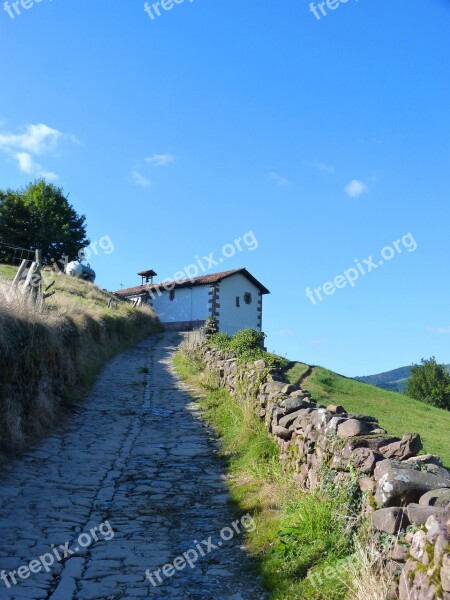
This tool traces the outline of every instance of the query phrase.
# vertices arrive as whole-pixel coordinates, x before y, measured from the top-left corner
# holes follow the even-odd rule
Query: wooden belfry
[[[150,269],[148,270],[142,271],[137,274],[142,278],[142,285],[150,283],[153,283],[153,277],[157,275],[157,274],[154,270]]]

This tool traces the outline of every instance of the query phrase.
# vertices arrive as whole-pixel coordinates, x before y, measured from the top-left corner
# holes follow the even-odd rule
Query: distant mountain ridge
[[[399,368],[390,371],[368,376],[355,377],[356,380],[365,383],[390,391],[405,393],[406,391],[407,382],[411,375],[411,366],[407,366]],[[450,372],[450,365],[446,365],[447,370]]]

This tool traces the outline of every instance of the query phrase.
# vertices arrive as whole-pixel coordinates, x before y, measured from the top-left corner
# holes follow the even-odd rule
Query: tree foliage
[[[450,375],[447,371],[444,365],[438,365],[434,356],[429,359],[422,359],[421,364],[412,366],[411,371],[411,377],[408,381],[407,386],[407,395],[415,399],[440,408],[450,410]]]
[[[14,246],[33,250],[42,248],[44,264],[59,260],[64,254],[68,255],[71,260],[77,257],[80,250],[89,244],[86,234],[85,216],[77,213],[64,194],[62,189],[48,183],[44,179],[40,179],[17,191],[12,190],[0,191],[0,242]]]

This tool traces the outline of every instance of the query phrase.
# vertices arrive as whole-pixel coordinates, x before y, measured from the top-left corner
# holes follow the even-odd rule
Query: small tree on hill
[[[444,365],[438,365],[434,356],[428,360],[422,359],[421,365],[413,365],[411,369],[411,377],[408,381],[407,386],[407,394],[411,397],[415,399],[440,408],[450,410],[450,375],[447,371]]]
[[[64,194],[62,189],[47,183],[42,178],[17,191],[9,190],[5,192],[0,191],[0,241],[11,245],[33,250],[39,248],[43,250],[43,262],[48,263],[59,259],[66,254],[72,259],[76,258],[80,250],[89,244],[86,234],[85,215],[79,216]]]

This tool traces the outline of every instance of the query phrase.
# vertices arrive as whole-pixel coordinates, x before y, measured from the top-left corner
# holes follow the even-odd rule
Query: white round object
[[[66,267],[65,272],[66,274],[77,278],[81,278],[83,273],[83,268],[81,263],[77,261],[73,261],[69,263],[68,263]]]

